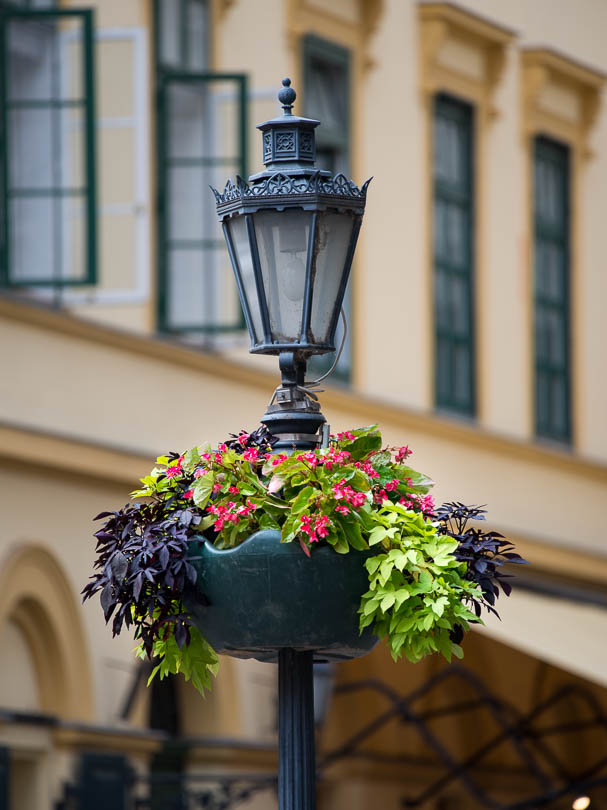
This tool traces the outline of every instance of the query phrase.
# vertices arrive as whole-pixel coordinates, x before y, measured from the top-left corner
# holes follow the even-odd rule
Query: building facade
[[[129,638],[112,639],[97,604],[78,604],[94,556],[92,516],[123,502],[157,454],[255,427],[278,380],[275,358],[252,357],[210,186],[261,166],[261,140],[253,125],[276,115],[279,81],[288,74],[297,92],[296,112],[321,119],[317,140],[319,164],[361,182],[373,176],[345,309],[349,330],[322,407],[334,430],[379,422],[388,443],[411,445],[416,466],[437,480],[436,499],[488,504],[492,525],[514,540],[533,565],[500,614],[470,635],[464,662],[473,676],[450,676],[440,662],[392,665],[382,648],[319,679],[320,751],[331,754],[319,786],[319,808],[400,807],[404,796],[426,809],[488,807],[489,794],[505,806],[552,789],[512,742],[512,727],[547,703],[555,727],[585,721],[585,700],[599,726],[607,693],[607,548],[601,531],[607,480],[607,438],[605,216],[607,209],[607,107],[605,100],[607,5],[603,0],[462,0],[458,4],[407,0],[0,0],[0,471],[3,520],[0,539],[0,810],[115,809],[170,807],[171,796],[188,791],[192,808],[208,790],[243,808],[271,807],[276,735],[276,684],[273,666],[225,659],[212,694],[204,701],[183,684],[170,681],[147,688]],[[607,723],[577,740],[559,737],[551,757],[565,787],[607,753]],[[447,696],[465,702],[481,693],[480,681],[500,700],[502,715],[485,716],[490,700],[464,721],[438,711]],[[433,791],[430,787],[468,758],[473,787],[453,776]],[[388,706],[395,712],[357,745],[351,741]],[[404,717],[395,696],[419,694],[422,709]],[[432,716],[449,756],[443,757],[426,732]],[[555,789],[552,807],[570,807],[575,795]],[[607,788],[594,785],[587,792],[596,805]],[[474,760],[479,741],[488,753]],[[175,780],[151,783],[162,772]],[[490,743],[504,731],[504,746]]]

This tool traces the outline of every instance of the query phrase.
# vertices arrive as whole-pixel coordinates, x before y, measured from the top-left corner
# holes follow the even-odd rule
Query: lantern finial
[[[292,115],[292,107],[296,97],[296,93],[294,89],[290,87],[291,83],[291,79],[287,77],[282,80],[283,87],[278,94],[278,98],[283,107],[284,115]]]

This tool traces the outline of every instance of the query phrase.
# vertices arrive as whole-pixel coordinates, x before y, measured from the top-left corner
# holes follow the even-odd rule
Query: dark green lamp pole
[[[262,131],[264,171],[250,177],[248,183],[239,177],[226,183],[223,193],[213,189],[251,341],[251,353],[278,354],[282,380],[261,420],[278,441],[274,446],[286,452],[320,446],[321,430],[325,420],[317,400],[306,387],[306,367],[309,356],[335,351],[335,334],[365,207],[367,182],[360,188],[342,174],[334,175],[315,166],[315,129],[320,122],[291,114],[296,95],[286,78],[278,95],[284,114],[257,126]],[[315,810],[315,778],[313,672],[314,651],[284,646],[277,650],[279,674],[279,810]]]

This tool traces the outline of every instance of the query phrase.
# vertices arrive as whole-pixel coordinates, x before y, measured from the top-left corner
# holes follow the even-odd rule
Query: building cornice
[[[500,435],[477,425],[429,411],[418,411],[345,389],[334,387],[324,392],[322,397],[324,409],[344,412],[367,424],[371,422],[398,427],[401,432],[411,431],[420,432],[469,448],[474,447],[490,453],[541,466],[565,465],[569,473],[607,484],[607,464],[580,456],[575,451]],[[112,347],[135,356],[142,356],[265,392],[269,395],[276,385],[276,376],[219,355],[188,348],[174,340],[142,336],[101,326],[48,308],[0,296],[0,317],[93,343]],[[133,448],[108,446],[45,431],[33,430],[25,425],[0,423],[0,455],[62,469],[75,471],[119,482],[134,482],[149,465],[151,457]]]

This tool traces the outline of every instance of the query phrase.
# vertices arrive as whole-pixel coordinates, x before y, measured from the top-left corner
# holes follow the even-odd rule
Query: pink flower
[[[306,514],[300,516],[300,524],[301,522],[300,530],[302,533],[308,535],[309,542],[317,542],[318,539],[311,524],[311,518]]]
[[[200,454],[200,458],[207,461],[211,460],[211,453],[207,453]]]
[[[350,462],[351,455],[348,451],[342,450],[338,450],[334,447],[331,447],[324,458],[324,465],[327,470],[331,471],[334,465],[341,466]]]
[[[238,436],[237,440],[240,444],[242,447],[246,446],[250,434],[246,433],[242,433]]]
[[[184,493],[184,497],[185,499],[189,499],[193,498],[193,490],[191,489]]]
[[[180,465],[176,464],[168,466],[165,472],[167,478],[171,478],[171,479],[175,477],[181,473]]]
[[[309,464],[310,466],[315,467],[320,463],[318,458],[314,452],[310,451],[302,455],[297,455],[297,460],[303,461]]]
[[[328,527],[330,524],[329,518],[326,515],[322,515],[316,518],[315,525],[315,529],[317,536],[323,538],[329,535]]]
[[[350,511],[347,506],[343,505],[340,505],[336,507],[336,511],[342,514],[348,514],[351,512]]]
[[[280,454],[273,458],[272,463],[273,467],[278,465],[284,461],[287,460],[288,456],[284,454]],[[270,457],[272,456],[269,453]]]
[[[250,462],[254,462],[259,460],[259,452],[258,448],[253,448],[246,450],[243,454],[243,458]]]
[[[379,477],[379,473],[373,468],[370,462],[356,462],[355,466],[360,469],[367,474],[370,478],[375,478]]]
[[[218,445],[218,450],[221,452],[226,452],[228,449],[227,445],[224,443],[222,443]]]
[[[194,472],[194,478],[199,478],[207,473],[207,469],[203,467],[198,467]]]
[[[365,493],[356,491],[352,487],[344,485],[346,484],[345,478],[340,480],[339,484],[333,486],[333,495],[336,500],[343,500],[356,508],[360,508],[365,503],[366,499]]]
[[[228,493],[233,494],[239,494],[239,490],[237,486],[230,486],[228,489]]]
[[[215,483],[213,486],[212,491],[215,495],[216,494],[221,491],[222,487],[222,484],[220,483]]]
[[[349,431],[345,431],[345,432],[338,433],[337,436],[338,441],[342,441],[345,439],[350,441],[354,441],[356,437],[353,433]]]
[[[420,507],[423,514],[429,514],[433,512],[435,507],[435,504],[432,496],[430,494],[423,496],[416,496]]]
[[[341,479],[339,483],[333,486],[334,499],[339,500],[343,499],[345,500],[349,500],[347,490],[351,489],[345,486],[345,479]]]
[[[385,490],[388,491],[392,491],[396,490],[399,484],[400,483],[398,479],[394,479],[389,482],[385,484]]]
[[[396,461],[401,462],[407,459],[412,453],[412,452],[407,445],[398,448],[396,455]]]
[[[350,498],[350,502],[355,508],[359,508],[365,503],[366,499],[366,495],[362,492],[353,492]]]
[[[377,504],[382,504],[384,500],[388,500],[388,496],[385,490],[382,489],[374,493],[374,499]]]

